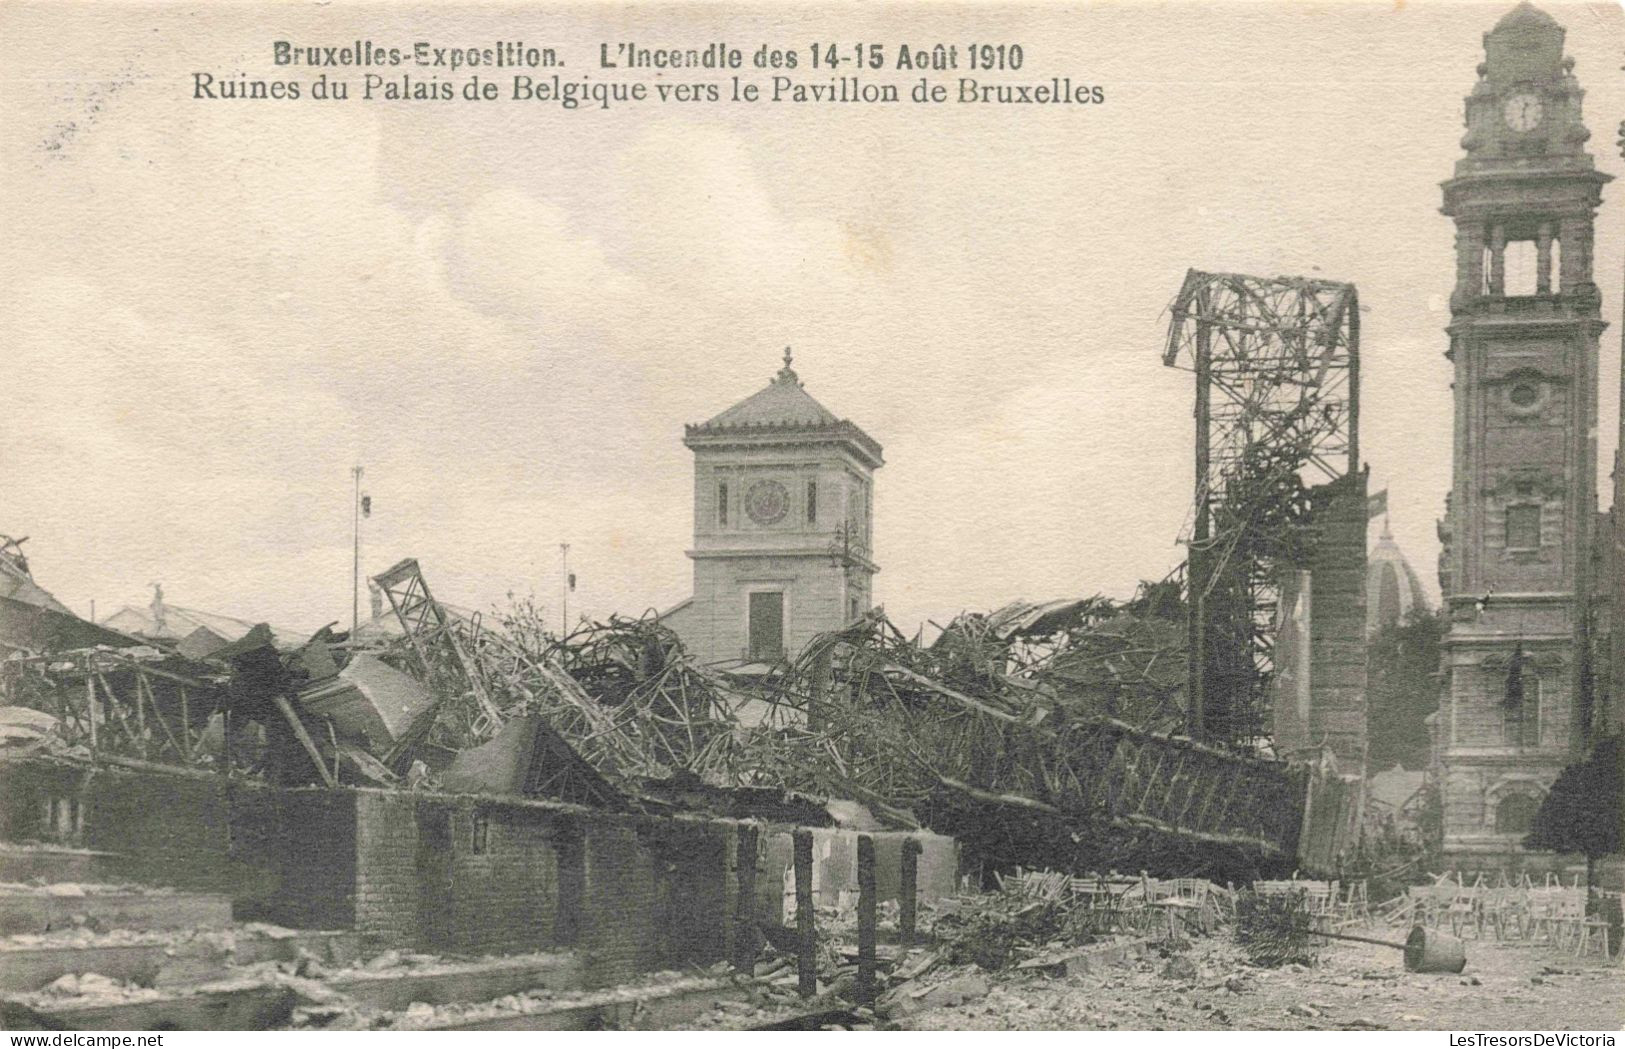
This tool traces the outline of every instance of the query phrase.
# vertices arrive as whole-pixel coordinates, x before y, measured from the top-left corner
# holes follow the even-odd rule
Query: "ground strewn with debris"
[[[1141,1029],[1366,1030],[1618,1030],[1625,1026],[1625,968],[1528,944],[1468,941],[1468,967],[1461,975],[1406,973],[1398,950],[1356,943],[1339,943],[1323,951],[1316,967],[1250,968],[1229,936],[1197,940],[1187,952],[1168,958],[1153,954],[1124,968],[1061,978],[1004,974],[986,980],[987,994],[958,1004],[926,1009],[897,1021],[903,1028],[927,1030]]]

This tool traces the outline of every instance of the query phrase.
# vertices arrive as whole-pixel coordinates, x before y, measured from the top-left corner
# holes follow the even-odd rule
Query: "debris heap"
[[[434,598],[416,561],[406,559],[376,578],[402,629],[399,635],[322,630],[300,645],[259,625],[243,637],[188,656],[150,641],[142,647],[13,656],[0,677],[7,701],[53,715],[67,740],[96,754],[183,764],[213,764],[286,782],[347,783],[545,797],[608,808],[671,811],[674,807],[775,819],[819,809],[805,799],[837,797],[859,801],[887,825],[951,834],[994,868],[1121,869],[1240,878],[1288,862],[1296,847],[1302,782],[1285,764],[1207,746],[1169,732],[1183,722],[1184,612],[1178,579],[1147,585],[1128,603],[1097,597],[960,615],[930,643],[905,636],[878,610],[815,640],[791,663],[756,677],[699,665],[655,615],[585,624],[563,637],[548,632],[536,608],[521,601],[494,618],[450,612]]]

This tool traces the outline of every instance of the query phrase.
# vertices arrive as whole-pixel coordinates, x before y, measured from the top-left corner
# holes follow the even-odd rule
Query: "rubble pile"
[[[981,662],[1017,681],[1044,687],[1059,707],[1077,715],[1114,717],[1146,731],[1175,732],[1184,724],[1184,691],[1187,685],[1185,608],[1180,580],[1172,578],[1142,585],[1133,600],[1120,602],[1099,596],[1038,604],[1015,602],[988,614],[965,613],[950,623],[932,647],[953,652],[959,660]]]
[[[1064,790],[1056,777],[1028,771],[1059,744],[1073,755],[1110,749],[1120,731],[1144,733],[1176,722],[1183,678],[1177,584],[1149,585],[1135,601],[1121,605],[1099,598],[960,616],[930,646],[904,636],[878,611],[813,642],[794,663],[760,679],[740,678],[693,661],[673,632],[653,617],[584,624],[562,638],[547,631],[533,606],[518,602],[493,625],[443,617],[429,636],[411,629],[379,650],[381,660],[410,668],[441,697],[430,717],[381,758],[399,774],[421,759],[434,775],[456,754],[490,741],[502,722],[536,716],[597,775],[623,795],[637,796],[646,781],[685,777],[715,787],[762,787],[859,800],[892,825],[963,831],[954,809],[1000,809],[988,826],[1024,817],[1044,836],[1068,819],[1043,799]],[[758,709],[748,725],[740,712],[752,704]],[[1137,718],[1143,728],[1118,720],[1118,714]]]
[[[902,826],[920,825],[912,809],[927,803],[948,783],[999,785],[1021,766],[1018,756],[992,754],[1014,740],[988,736],[970,741],[962,716],[968,709],[1037,727],[1055,710],[1075,717],[1153,709],[1152,724],[1172,723],[1182,676],[1174,620],[1146,626],[1133,612],[1097,597],[1036,617],[965,615],[954,621],[931,646],[905,637],[879,612],[815,641],[795,663],[757,681],[696,664],[673,632],[651,617],[584,624],[562,638],[547,632],[535,610],[522,602],[481,631],[454,626],[464,637],[458,648],[440,647],[424,676],[453,697],[443,702],[438,721],[464,727],[462,732],[431,731],[425,742],[458,751],[482,739],[473,688],[458,683],[461,662],[504,719],[537,714],[607,780],[634,792],[638,781],[686,774],[714,786],[770,787],[858,799]],[[399,638],[380,654],[395,665],[411,665],[408,641]],[[761,712],[747,725],[739,712],[752,702]]]
[[[1232,896],[1225,888],[1197,879],[1164,880],[1111,874],[1080,877],[1057,871],[1022,871],[995,878],[996,887],[921,904],[918,938],[901,937],[894,908],[880,907],[872,1002],[864,997],[854,944],[856,925],[851,908],[817,907],[815,924],[818,932],[816,995],[802,1002],[804,1012],[824,1025],[863,1028],[909,1026],[941,1010],[956,1010],[1035,986],[1058,985],[1089,975],[1151,965],[1163,978],[1188,986],[1200,977],[1199,967],[1186,956],[1199,944],[1225,943],[1234,952],[1231,928]],[[794,938],[770,936],[754,975],[788,991],[795,986]],[[1236,993],[1253,989],[1238,977]]]
[[[943,915],[936,925],[936,933],[950,964],[970,963],[989,971],[999,971],[1041,955],[1096,941],[1094,914],[1089,908],[1076,905],[1070,893],[1071,876],[1053,871],[1042,877],[1000,879],[998,890],[963,899],[963,906]]]

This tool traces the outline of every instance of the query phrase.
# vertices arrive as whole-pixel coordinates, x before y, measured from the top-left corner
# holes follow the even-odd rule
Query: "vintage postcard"
[[[1625,1022],[1621,738],[1625,716],[1625,469],[1620,466],[1625,245],[1625,14],[1617,3],[1513,0],[458,3],[7,0],[0,8],[0,338],[7,381],[0,417],[0,1028],[52,1037],[125,1031],[137,1047],[199,1031],[311,1032],[933,1030],[1223,1031],[1451,1032],[1451,1045],[1609,1046]]]

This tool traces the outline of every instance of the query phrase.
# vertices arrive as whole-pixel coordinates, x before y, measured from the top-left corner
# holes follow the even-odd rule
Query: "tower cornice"
[[[759,560],[765,558],[780,560],[806,560],[828,564],[831,560],[831,553],[828,545],[810,545],[802,547],[777,547],[766,549],[753,547],[693,548],[685,551],[685,556],[693,560]],[[879,565],[867,556],[854,550],[843,554],[843,564],[849,568],[861,570],[873,575],[880,571]],[[842,565],[829,565],[834,570]]]
[[[718,429],[697,425],[685,426],[684,444],[691,449],[727,450],[749,448],[838,447],[872,469],[884,465],[881,446],[854,424],[844,420],[834,424],[811,426],[767,424]]]
[[[1444,199],[1439,212],[1451,218],[1491,218],[1504,215],[1518,215],[1525,207],[1529,193],[1539,193],[1545,196],[1549,212],[1579,215],[1594,212],[1601,204],[1602,188],[1615,177],[1591,167],[1564,168],[1547,166],[1543,168],[1527,167],[1493,167],[1462,173],[1440,183]]]
[[[1593,300],[1590,314],[1576,314],[1574,296],[1537,296],[1502,298],[1483,296],[1453,310],[1452,320],[1443,330],[1452,335],[1502,335],[1572,333],[1595,337],[1608,327],[1608,322],[1601,319],[1600,305]]]

